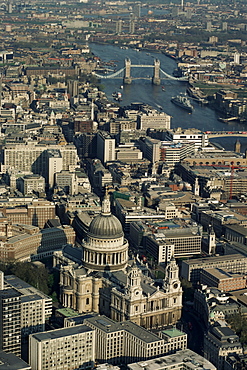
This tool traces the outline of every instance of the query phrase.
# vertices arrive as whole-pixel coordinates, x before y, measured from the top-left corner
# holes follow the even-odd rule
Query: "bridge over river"
[[[169,74],[164,71],[160,68],[160,62],[158,59],[154,59],[154,63],[153,65],[141,64],[131,64],[131,60],[127,57],[125,60],[125,66],[117,71],[114,71],[114,72],[110,74],[102,75],[98,74],[97,71],[93,71],[94,75],[101,79],[115,79],[119,78],[123,79],[123,83],[128,85],[131,84],[132,80],[139,79],[148,79],[152,80],[152,84],[155,85],[160,85],[162,79],[167,79],[179,81],[188,81],[188,77],[176,77]],[[152,68],[153,70],[153,76],[151,77],[133,77],[131,74],[131,69],[133,68]]]
[[[237,137],[241,136],[242,137],[247,137],[247,131],[207,131],[206,130],[205,135],[206,133],[209,139],[211,138],[226,137],[230,136]]]

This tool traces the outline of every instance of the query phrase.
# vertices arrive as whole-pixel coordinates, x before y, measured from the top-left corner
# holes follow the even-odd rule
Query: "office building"
[[[172,117],[164,112],[159,113],[156,111],[145,111],[137,115],[137,127],[142,130],[152,129],[159,130],[163,130],[170,129],[171,118]]]
[[[54,145],[36,144],[32,142],[25,144],[6,144],[3,150],[3,161],[1,167],[2,174],[12,169],[18,169],[18,171],[31,172],[43,176],[48,183],[48,160],[50,157],[52,162],[52,150],[59,151],[61,156],[62,160],[56,159],[56,162],[59,162],[59,169],[62,161],[62,166],[61,170],[73,170],[77,167],[78,161],[78,157],[76,148],[73,144],[61,145]]]
[[[219,370],[215,366],[203,357],[192,351],[188,349],[184,350],[178,351],[174,354],[165,356],[161,356],[155,359],[154,359],[132,363],[128,365],[128,370],[141,370],[145,367],[146,370],[183,370],[187,369],[194,370],[200,369],[215,370]]]
[[[56,172],[55,175],[55,185],[60,189],[61,189],[67,194],[73,195],[78,193],[79,180],[75,172],[72,172],[63,170],[59,172]]]
[[[49,188],[53,188],[55,183],[55,174],[58,172],[62,171],[63,167],[63,163],[61,154],[59,150],[51,149],[50,148],[47,152],[47,157],[48,163],[47,170],[48,170],[47,177],[47,182],[49,186]]]
[[[247,270],[247,257],[245,257],[241,254],[230,254],[232,255],[227,255],[215,257],[207,257],[188,260],[182,261],[181,272],[181,277],[185,279],[194,283],[200,281],[200,272],[202,269],[215,268],[220,268],[230,272],[236,273],[240,273],[245,274]]]
[[[48,219],[56,219],[55,208],[55,204],[46,200],[40,199],[35,199],[27,204],[21,207],[15,206],[17,207],[8,207],[5,203],[5,206],[0,208],[0,211],[4,217],[16,224],[21,224],[37,226],[40,228],[43,228]]]
[[[199,148],[202,148],[208,146],[208,135],[201,131],[201,130],[193,128],[185,129],[179,127],[169,130],[167,130],[164,135],[164,139],[167,140],[172,141],[175,143],[191,142],[195,143],[195,148],[196,152]]]
[[[37,296],[41,297],[44,302],[44,307],[42,304],[42,308],[44,311],[44,315],[45,319],[47,319],[51,316],[52,312],[52,299],[48,296],[34,287],[20,279],[14,275],[6,275],[4,278],[5,283],[7,287],[13,289],[19,293],[21,297],[35,296],[36,298]],[[40,315],[39,311],[37,311],[37,317],[39,317]],[[28,314],[32,315],[32,312],[28,313]],[[43,316],[43,312],[41,316],[44,317]],[[43,326],[44,322],[42,322]],[[25,319],[25,317],[22,318]],[[34,318],[36,321],[35,317]]]
[[[23,195],[27,195],[35,193],[42,194],[44,194],[45,190],[45,181],[44,177],[41,176],[36,174],[32,174],[30,175],[26,175],[22,177],[20,177],[17,181],[17,187],[20,192],[22,192]]]
[[[59,369],[67,370],[76,369],[89,370],[94,367],[95,353],[94,349],[95,345],[95,334],[93,330],[87,326],[83,325],[78,325],[73,327],[58,329],[46,332],[29,335],[29,363],[31,366],[32,370],[61,370]]]
[[[32,370],[30,365],[12,353],[7,353],[3,351],[0,351],[1,370]]]
[[[21,294],[14,289],[8,288],[0,291],[0,349],[8,353],[12,353],[20,357],[21,355]]]
[[[231,353],[242,354],[243,350],[239,338],[231,328],[227,326],[212,326],[209,330],[204,337],[204,354],[205,358],[215,365],[218,370],[224,370],[224,363],[227,356]]]
[[[201,270],[200,279],[200,283],[204,285],[206,285],[210,287],[215,287],[221,290],[226,292],[234,290],[243,289],[247,288],[246,287],[246,275],[244,274],[236,274],[228,272],[218,268],[211,268],[207,269],[203,269]]]
[[[105,163],[109,161],[114,161],[115,159],[115,139],[112,139],[110,135],[105,132],[102,132],[102,131],[97,133],[97,158],[103,163]]]
[[[167,246],[172,245],[174,246],[174,255],[176,258],[180,257],[191,256],[202,253],[201,252],[202,235],[199,232],[195,234],[192,230],[184,228],[180,229],[175,227],[174,229],[160,230],[160,232],[155,233],[147,235],[144,239],[144,244],[147,251],[149,253],[155,257],[163,255],[167,258],[166,256],[167,252]]]
[[[95,316],[84,319],[84,323],[95,331],[95,355],[96,361],[102,363],[107,362],[114,365],[121,364],[127,364],[134,360],[141,361],[159,356],[162,354],[166,354],[175,352],[178,350],[187,348],[187,335],[176,329],[167,330],[162,331],[160,336],[157,335],[148,331],[142,327],[130,321],[116,322],[104,316]]]

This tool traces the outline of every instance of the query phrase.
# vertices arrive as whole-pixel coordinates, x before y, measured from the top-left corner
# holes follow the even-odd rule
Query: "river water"
[[[140,78],[133,81],[131,85],[123,85],[122,79],[102,79],[101,82],[104,87],[104,91],[109,100],[113,100],[112,93],[116,91],[121,91],[122,97],[121,106],[129,105],[132,102],[141,102],[149,104],[158,110],[161,106],[163,111],[172,116],[171,127],[196,128],[206,131],[222,130],[223,131],[247,131],[247,124],[238,123],[234,121],[230,123],[225,123],[218,121],[216,112],[206,106],[202,106],[193,101],[192,102],[194,109],[192,114],[177,106],[171,102],[171,98],[181,93],[185,93],[187,84],[179,81],[167,79],[162,80],[160,87],[152,85],[150,80],[140,79],[142,77],[152,76],[153,72],[153,68],[131,68],[131,76]],[[133,49],[120,49],[120,47],[111,45],[90,44],[91,51],[103,61],[107,62],[111,60],[115,61],[117,70],[124,67],[124,61],[126,57],[130,58],[132,64],[152,65],[154,58],[159,58],[161,65],[161,69],[171,75],[177,65],[175,61],[163,54],[143,51],[137,51]],[[229,136],[224,138],[212,139],[213,142],[217,142],[228,150],[232,150],[237,137],[230,138]],[[247,138],[240,136],[241,148],[242,153],[247,147]],[[124,89],[119,89],[122,84]],[[163,85],[165,90],[161,90]]]

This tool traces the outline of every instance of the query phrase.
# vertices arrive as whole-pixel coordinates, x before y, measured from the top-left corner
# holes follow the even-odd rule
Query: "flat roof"
[[[70,308],[62,308],[55,311],[66,317],[70,317],[79,316],[80,314],[74,310]]]
[[[184,350],[178,351],[175,354],[164,356],[149,360],[133,363],[128,365],[128,368],[132,370],[163,370],[167,369],[178,368],[177,366],[182,366],[180,365],[186,364],[186,369],[191,369],[196,370],[200,368],[211,370],[217,370],[215,366],[207,360],[201,356],[194,352],[188,349]]]
[[[110,333],[118,331],[122,331],[124,330],[129,332],[137,337],[143,341],[147,343],[150,343],[155,341],[159,341],[163,340],[156,335],[141,327],[133,322],[129,321],[121,322],[116,322],[102,315],[103,316],[97,316],[87,319],[85,323],[85,325],[87,321],[99,328],[101,330],[107,333]]]
[[[3,370],[31,370],[31,366],[30,366],[24,361],[12,353],[7,353],[3,351],[0,351],[0,369]]]
[[[228,261],[241,259],[242,260],[247,258],[242,255],[243,254],[233,254],[229,255],[219,256],[213,257],[205,257],[193,259],[181,261],[183,263],[191,265],[202,264],[207,264],[213,262],[215,262]]]
[[[162,333],[172,338],[179,336],[183,336],[187,334],[181,331],[176,328],[171,328],[173,329],[162,330]]]
[[[37,333],[32,335],[32,337],[41,342],[44,341],[48,340],[57,339],[73,335],[76,335],[81,333],[93,331],[94,330],[85,325],[76,325],[76,326],[65,328],[57,329],[45,332]]]

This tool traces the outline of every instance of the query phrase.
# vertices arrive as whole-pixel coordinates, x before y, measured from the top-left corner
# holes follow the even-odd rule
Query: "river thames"
[[[191,114],[171,102],[171,98],[181,93],[186,93],[187,83],[169,79],[162,79],[160,87],[152,85],[151,81],[142,78],[152,77],[153,73],[153,68],[131,68],[131,76],[138,79],[133,81],[131,85],[123,85],[122,79],[102,79],[101,82],[104,87],[104,91],[109,100],[113,100],[112,93],[116,91],[121,91],[122,97],[121,106],[129,105],[132,102],[142,102],[150,105],[159,110],[161,106],[164,112],[172,116],[171,127],[196,128],[206,131],[222,130],[227,131],[247,131],[247,125],[233,121],[228,124],[218,121],[216,112],[208,107],[200,105],[192,100],[194,108],[193,113]],[[139,51],[132,49],[122,49],[118,46],[97,44],[90,44],[91,51],[103,61],[108,62],[114,60],[116,67],[109,67],[109,68],[118,70],[124,67],[125,58],[130,58],[132,64],[153,65],[154,58],[159,58],[161,69],[171,75],[177,65],[175,61],[163,54],[143,51]],[[227,137],[211,140],[218,143],[229,150],[233,149],[236,137],[232,138]],[[247,148],[247,138],[240,137],[241,147],[241,152]],[[119,89],[122,84],[124,89]]]

